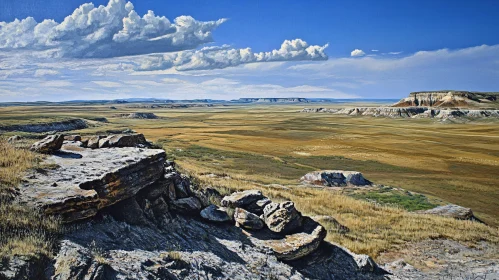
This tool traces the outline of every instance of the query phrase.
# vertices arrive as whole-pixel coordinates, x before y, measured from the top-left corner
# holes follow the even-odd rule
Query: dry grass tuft
[[[20,181],[21,177],[25,171],[36,166],[38,161],[38,156],[25,149],[16,148],[5,141],[5,139],[0,139],[0,229],[0,259],[11,256],[18,255],[33,256],[40,255],[51,255],[53,249],[60,231],[61,225],[60,221],[54,217],[46,217],[40,211],[18,204],[10,199],[14,189]]]

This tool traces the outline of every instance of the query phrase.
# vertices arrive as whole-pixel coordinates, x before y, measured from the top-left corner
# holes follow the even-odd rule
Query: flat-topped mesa
[[[163,178],[166,155],[163,149],[147,149],[132,147],[97,149],[82,148],[76,145],[63,145],[61,151],[46,158],[42,164],[52,167],[39,172],[33,171],[23,183],[20,189],[20,200],[33,206],[42,208],[47,214],[60,215],[65,223],[92,217],[101,209],[133,196],[142,189]]]
[[[489,106],[494,103],[499,99],[499,93],[491,92],[480,92],[458,91],[425,91],[421,92],[414,92],[410,93],[409,97],[403,99],[391,106],[394,107],[402,107],[421,106],[428,107],[451,108],[459,107],[463,108],[478,107]]]

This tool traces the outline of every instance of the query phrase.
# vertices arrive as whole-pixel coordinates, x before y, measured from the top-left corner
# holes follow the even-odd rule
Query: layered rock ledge
[[[101,149],[94,150],[65,144],[60,151],[46,158],[42,165],[50,167],[39,172],[35,171],[28,175],[20,188],[20,199],[24,202],[42,208],[48,214],[56,214],[61,216],[64,221],[69,222],[94,216],[101,209],[132,196],[142,189],[153,183],[163,176],[163,171],[166,155],[162,149],[146,149],[130,147]]]

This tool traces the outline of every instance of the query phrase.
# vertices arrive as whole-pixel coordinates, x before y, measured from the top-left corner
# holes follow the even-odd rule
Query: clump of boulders
[[[322,170],[308,173],[301,177],[300,181],[305,184],[316,185],[331,187],[359,186],[369,186],[373,184],[369,180],[365,179],[361,173],[356,171],[330,170]]]
[[[273,202],[262,194],[260,190],[246,190],[248,191],[236,192],[224,197],[220,202],[221,206],[210,205],[201,211],[201,217],[211,222],[235,222],[236,226],[248,231],[248,234],[255,238],[264,240],[264,245],[272,250],[278,259],[285,260],[294,260],[305,256],[315,251],[326,236],[326,230],[317,222],[307,217],[304,217],[295,207],[293,201],[277,202]]]

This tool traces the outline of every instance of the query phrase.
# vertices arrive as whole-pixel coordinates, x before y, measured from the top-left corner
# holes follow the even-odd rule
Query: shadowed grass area
[[[17,148],[6,142],[4,138],[0,138],[0,259],[16,255],[30,256],[51,255],[61,228],[61,223],[57,218],[45,216],[37,210],[18,204],[11,200],[11,196],[25,171],[36,166],[38,162],[38,156],[26,149],[21,148]]]

